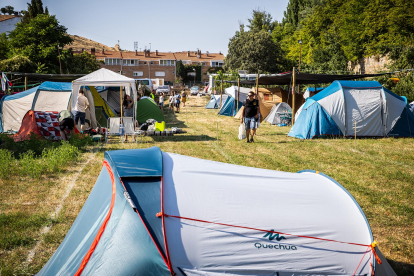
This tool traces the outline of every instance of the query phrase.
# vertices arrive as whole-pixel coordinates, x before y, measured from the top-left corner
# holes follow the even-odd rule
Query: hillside
[[[70,36],[74,41],[73,43],[64,47],[66,49],[72,48],[74,50],[81,50],[83,47],[86,51],[92,48],[95,48],[97,52],[98,51],[104,49],[109,51],[113,51],[117,50],[113,47],[110,47],[92,40],[76,35],[70,35]]]

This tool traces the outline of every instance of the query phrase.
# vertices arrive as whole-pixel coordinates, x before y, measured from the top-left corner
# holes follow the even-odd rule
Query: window
[[[153,63],[155,62],[151,61],[151,65],[155,64]]]
[[[105,59],[105,64],[108,65],[119,65],[121,64],[121,60],[120,59],[106,58]]]
[[[133,74],[134,78],[136,76],[143,76],[143,71],[134,71]]]
[[[160,65],[163,66],[173,66],[175,65],[175,61],[173,60],[160,60]]]
[[[165,76],[165,72],[163,71],[156,71],[155,74],[155,76],[161,77]]]
[[[223,62],[211,62],[213,68],[214,67],[222,67],[223,66]]]

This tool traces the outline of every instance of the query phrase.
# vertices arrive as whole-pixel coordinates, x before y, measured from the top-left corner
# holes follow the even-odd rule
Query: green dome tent
[[[159,122],[164,121],[165,121],[164,115],[162,113],[160,109],[153,99],[149,98],[146,97],[137,102],[136,107],[136,119],[140,124],[145,122],[149,119],[153,119]]]

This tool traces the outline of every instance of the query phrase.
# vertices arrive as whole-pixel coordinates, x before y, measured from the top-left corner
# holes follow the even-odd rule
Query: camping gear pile
[[[354,137],[385,137],[389,136],[400,137],[414,137],[414,115],[410,111],[405,98],[397,95],[382,86],[376,81],[334,81],[331,85],[312,97],[307,99],[297,112],[295,117],[296,121],[288,135],[302,139],[309,139],[324,135]]]
[[[268,122],[273,125],[282,126],[287,126],[291,124],[291,118],[292,110],[290,106],[286,103],[282,102],[283,103],[276,104],[274,105],[268,115],[268,116],[263,120]]]
[[[367,219],[359,205],[346,189],[333,179],[319,172],[309,171],[291,173],[260,169],[216,162],[164,152],[156,147],[146,149],[106,151],[103,167],[94,187],[77,218],[58,249],[37,275],[167,275],[187,276],[204,275],[214,276],[227,275],[395,275],[375,242]]]

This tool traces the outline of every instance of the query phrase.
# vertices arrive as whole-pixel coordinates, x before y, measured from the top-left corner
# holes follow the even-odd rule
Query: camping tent
[[[266,118],[263,120],[266,121],[273,125],[281,124],[282,123],[281,116],[286,116],[286,114],[288,114],[292,112],[292,108],[286,103],[282,102],[283,103],[276,104],[273,106],[270,112]]]
[[[136,107],[136,120],[141,124],[146,122],[146,120],[150,119],[154,119],[159,122],[164,121],[165,121],[164,115],[163,114],[161,110],[155,102],[154,100],[148,97],[144,97],[139,101],[137,102]]]
[[[220,95],[211,95],[211,99],[210,100],[207,104],[205,108],[208,109],[217,109],[220,103]]]
[[[79,89],[82,86],[95,86],[118,87],[125,87],[126,94],[131,96],[134,100],[135,103],[137,94],[136,91],[135,80],[124,76],[107,69],[102,68],[82,77],[73,81],[72,90],[73,94],[72,101],[72,111],[75,108]],[[123,98],[123,95],[119,91],[118,97]],[[119,103],[121,104],[121,98]]]
[[[71,89],[71,83],[55,82],[44,82],[41,85],[20,93],[3,97],[0,103],[0,110],[1,116],[0,131],[7,131],[11,130],[17,132],[20,128],[24,116],[29,110],[40,111],[61,111],[70,108],[71,103],[70,100],[72,94]],[[96,127],[95,113],[93,108],[90,108],[86,113],[86,119],[90,122],[92,127]],[[89,93],[85,93],[86,98],[87,97],[91,107],[94,106],[93,96]]]
[[[377,247],[372,246],[374,241],[368,221],[359,205],[346,189],[330,177],[316,171],[303,171],[299,173],[287,173],[209,161],[160,151],[156,146],[148,149],[140,149],[109,151],[105,153],[104,165],[93,189],[77,218],[56,252],[37,275],[148,275],[207,276],[230,275],[370,275],[389,270],[388,275],[395,275]],[[381,265],[377,263],[377,257],[384,259]]]
[[[383,87],[377,81],[335,81],[321,92],[307,100],[298,113],[296,121],[288,135],[294,137],[305,139],[309,139],[316,136],[325,135],[336,135],[366,137],[378,137],[391,136],[414,137],[414,116],[409,110],[406,99],[395,94]]]
[[[238,111],[242,106],[243,101],[248,98],[248,93],[252,90],[249,88],[240,87],[240,91],[239,95],[238,97],[238,88],[237,86],[232,86],[230,87],[225,89],[225,92],[228,96],[226,100],[222,106],[219,112],[219,115],[231,116],[235,116]],[[239,97],[238,110],[237,107],[237,96],[238,98]]]
[[[37,111],[29,110],[25,115],[22,121],[21,127],[17,133],[13,137],[14,141],[17,142],[29,139],[31,135],[35,135],[39,138],[44,138],[50,140],[61,140],[59,124],[59,111],[44,112],[46,111]],[[80,133],[75,127],[75,133]]]
[[[286,102],[290,106],[292,106],[292,95],[279,87],[273,88],[258,88],[258,96],[260,109],[261,119],[262,121],[269,114],[271,110],[274,105],[282,102]],[[302,106],[303,98],[302,94],[296,94],[295,100],[296,106]],[[236,114],[235,118],[240,118],[241,113],[240,111]],[[255,92],[256,88],[251,89]]]
[[[114,117],[115,115],[109,106],[106,102],[100,95],[96,89],[95,87],[91,86],[86,88],[91,92],[94,100],[95,110],[95,114],[97,123],[102,127],[106,127],[107,125],[107,119],[110,117]]]
[[[120,88],[118,87],[110,87],[98,92],[100,95],[106,102],[110,107],[113,112],[117,114],[120,114],[121,110],[121,103],[119,94],[120,92]]]

